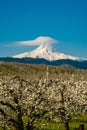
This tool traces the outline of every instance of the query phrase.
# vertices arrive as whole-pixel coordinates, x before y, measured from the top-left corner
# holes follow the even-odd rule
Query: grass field
[[[65,130],[64,125],[63,123],[60,123],[52,121],[46,122],[48,121],[42,121],[41,123],[41,121],[37,123],[37,127],[40,128],[37,130]],[[80,124],[84,124],[84,130],[87,130],[87,114],[85,113],[83,113],[76,118],[74,117],[69,124],[70,130],[78,130],[78,129],[80,125]]]
[[[64,125],[60,123],[47,123],[47,125],[43,124],[42,126],[43,127],[37,130],[64,130]],[[69,123],[70,129],[71,130],[77,130],[78,129],[80,124],[84,124],[84,126],[85,130],[87,130],[87,123]]]
[[[34,130],[64,130],[64,124],[60,123],[53,123],[52,122],[48,123],[38,124],[38,127]],[[87,123],[83,123],[79,122],[81,123],[69,123],[70,129],[71,130],[78,130],[80,124],[84,124],[84,130],[87,130]],[[4,130],[2,129],[0,128],[0,130]],[[11,130],[13,129],[8,129]],[[6,128],[6,130],[7,130],[7,129]],[[26,130],[26,129],[25,128],[25,130]]]
[[[54,120],[49,121],[42,119],[41,119],[37,121],[35,125],[36,126],[35,130],[65,130],[64,125],[63,123],[52,121]],[[78,118],[73,117],[73,118],[69,124],[70,130],[78,130],[78,129],[80,125],[80,124],[84,124],[84,130],[87,130],[87,114],[86,113],[82,113],[82,114],[77,117]],[[25,117],[24,119],[25,125],[27,121]],[[7,129],[5,130],[14,130],[11,128]],[[0,128],[0,130],[4,130],[2,129]],[[26,128],[24,129],[26,130]]]

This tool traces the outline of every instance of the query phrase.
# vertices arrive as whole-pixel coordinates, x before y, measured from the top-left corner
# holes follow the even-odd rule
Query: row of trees
[[[39,120],[41,118],[50,119],[54,119],[58,121],[60,119],[65,125],[65,130],[69,130],[69,122],[72,118],[73,116],[78,114],[83,111],[86,111],[87,107],[87,91],[86,93],[87,87],[87,81],[77,81],[79,82],[72,80],[63,81],[55,80],[48,80],[48,81],[40,79],[35,80],[31,81],[27,81],[23,79],[18,76],[6,81],[5,79],[0,79],[0,126],[4,129],[11,129],[15,128],[17,130],[24,130],[26,127],[26,130],[33,130],[35,127],[35,122]]]

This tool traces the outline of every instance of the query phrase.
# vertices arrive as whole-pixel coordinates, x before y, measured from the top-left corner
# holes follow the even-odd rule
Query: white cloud
[[[39,37],[34,40],[24,41],[16,42],[17,45],[24,46],[38,46],[42,44],[52,45],[53,44],[58,43],[58,41],[50,37],[46,36],[41,36]]]

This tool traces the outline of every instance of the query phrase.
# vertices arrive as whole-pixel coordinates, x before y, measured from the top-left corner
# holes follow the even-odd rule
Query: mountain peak
[[[42,50],[40,51],[52,52],[53,50],[51,45],[50,47],[50,45],[46,43],[42,43],[37,49]]]
[[[82,60],[80,58],[73,56],[64,54],[64,53],[57,52],[53,50],[52,45],[56,43],[58,43],[58,41],[50,37],[45,36],[47,37],[41,36],[39,37],[34,40],[27,41],[21,42],[18,43],[21,45],[38,45],[39,47],[32,51],[23,53],[21,54],[19,54],[15,56],[12,57],[17,58],[22,58],[26,57],[37,58],[43,58],[47,60],[52,61],[61,59],[65,59],[78,60]]]
[[[80,58],[68,55],[64,54],[65,53],[55,52],[52,47],[48,44],[44,42],[45,43],[42,43],[39,47],[32,51],[23,53],[12,57],[17,58],[22,58],[26,57],[37,58],[43,58],[47,60],[52,61],[62,59],[67,59],[76,60],[80,60]]]

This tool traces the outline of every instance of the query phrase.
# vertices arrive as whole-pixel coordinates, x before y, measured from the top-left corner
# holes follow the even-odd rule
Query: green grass
[[[64,124],[58,123],[47,123],[45,124],[40,124],[37,129],[38,130],[64,130]],[[78,130],[80,124],[83,124],[83,123],[70,123],[69,126],[70,126],[70,130]],[[84,127],[85,129],[86,130],[87,130],[87,123],[84,123]],[[2,129],[0,129],[0,130],[4,130]]]
[[[44,122],[38,125],[38,130],[64,130],[64,124],[60,123],[48,122],[44,123]],[[70,122],[72,123],[69,123],[70,130],[75,130],[79,128],[80,124],[84,124],[84,126],[85,130],[87,129],[87,123],[79,122],[81,123],[76,123]]]
[[[52,120],[50,121],[48,121],[44,119],[41,119],[37,121],[35,125],[36,127],[36,129],[34,130],[65,130],[64,125],[63,123],[59,123]],[[78,130],[79,126],[81,125],[79,124],[84,124],[84,130],[87,130],[87,113],[81,113],[80,115],[75,118],[74,116],[72,120],[69,124],[70,130]],[[24,121],[25,127],[27,123],[27,118],[25,117],[23,119]],[[12,130],[14,129],[10,129],[8,130]],[[2,129],[0,129],[0,130],[4,130]]]

